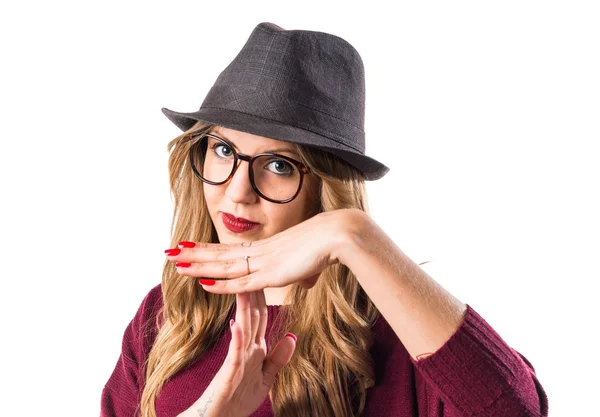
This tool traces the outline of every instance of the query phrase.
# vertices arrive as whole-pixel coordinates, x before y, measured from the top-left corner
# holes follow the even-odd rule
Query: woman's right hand
[[[178,417],[192,416],[197,417],[249,417],[261,406],[269,392],[277,374],[290,360],[295,349],[295,337],[286,335],[268,355],[265,337],[268,313],[264,292],[260,290],[255,292],[236,294],[237,305],[235,323],[232,319],[231,331],[232,337],[224,363],[199,400]]]

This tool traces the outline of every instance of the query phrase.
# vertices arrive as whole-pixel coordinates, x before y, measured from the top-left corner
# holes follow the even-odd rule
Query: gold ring
[[[250,273],[249,260],[247,260],[251,257],[249,256],[245,256],[244,259],[246,260],[247,268],[247,275],[250,275]]]

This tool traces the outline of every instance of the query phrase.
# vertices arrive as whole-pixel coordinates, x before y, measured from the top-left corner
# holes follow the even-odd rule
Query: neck
[[[284,287],[278,288],[264,288],[264,292],[267,305],[284,305],[285,298],[293,284]]]

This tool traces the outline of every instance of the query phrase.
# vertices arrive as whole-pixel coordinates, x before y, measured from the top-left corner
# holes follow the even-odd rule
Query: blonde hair
[[[380,313],[347,267],[337,263],[325,269],[314,287],[310,290],[295,285],[286,298],[289,303],[280,308],[287,313],[278,315],[269,335],[269,345],[273,346],[288,331],[299,336],[297,346],[290,362],[280,371],[270,392],[270,398],[275,416],[322,417],[338,417],[359,416],[364,409],[367,389],[374,385],[373,361],[369,352],[373,338],[371,328]],[[182,280],[171,262],[165,261],[162,277],[163,306],[157,315],[156,326],[160,328],[145,365],[146,380],[140,403],[141,417],[156,417],[155,401],[165,382],[192,361],[215,344],[228,328],[227,320],[235,302],[235,294],[221,295],[205,292],[195,280]],[[219,242],[207,209],[201,182],[194,174],[188,163],[188,151],[195,141],[190,133],[210,130],[213,126],[199,121],[190,129],[168,143],[170,154],[168,163],[171,192],[174,198],[174,214],[171,226],[171,247],[176,247],[179,241]],[[364,177],[360,172],[336,157],[317,149],[296,145],[302,161],[320,180],[319,211],[355,208],[368,212]]]

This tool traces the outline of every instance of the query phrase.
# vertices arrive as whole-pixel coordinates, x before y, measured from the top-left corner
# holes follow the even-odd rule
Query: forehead
[[[219,126],[215,126],[208,132],[232,142],[238,146],[250,147],[264,149],[273,149],[295,151],[294,145],[288,142],[264,137]]]

